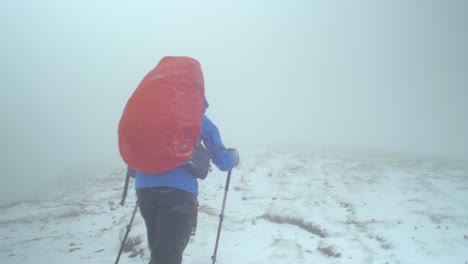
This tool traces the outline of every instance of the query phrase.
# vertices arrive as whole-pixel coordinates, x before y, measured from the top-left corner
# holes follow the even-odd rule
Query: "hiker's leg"
[[[196,222],[197,208],[197,201],[195,195],[181,190],[167,188],[166,192],[161,191],[160,201],[159,222],[159,228],[158,237],[151,256],[151,264],[181,264],[183,252],[187,245]]]
[[[147,235],[148,244],[151,251],[153,251],[156,243],[156,239],[158,236],[158,223],[159,219],[158,206],[159,208],[158,202],[158,198],[159,194],[156,188],[147,188],[138,190],[137,189],[137,194],[140,212],[144,220],[146,225]]]

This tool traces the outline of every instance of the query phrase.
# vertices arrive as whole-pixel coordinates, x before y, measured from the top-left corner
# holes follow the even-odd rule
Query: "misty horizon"
[[[86,175],[104,176],[117,166],[125,166],[119,156],[117,142],[117,125],[126,102],[146,74],[166,55],[190,56],[200,61],[204,74],[206,95],[210,104],[207,114],[219,128],[225,144],[230,147],[244,147],[290,145],[308,146],[323,145],[366,148],[468,161],[468,64],[467,1],[406,1],[378,2],[361,0],[350,2],[329,1],[323,2],[295,1],[291,2],[239,1],[224,3],[213,1],[170,3],[159,1],[126,2],[122,1],[46,1],[5,1],[1,3],[0,29],[3,33],[1,55],[1,88],[2,192],[0,202],[34,189],[73,183]]]

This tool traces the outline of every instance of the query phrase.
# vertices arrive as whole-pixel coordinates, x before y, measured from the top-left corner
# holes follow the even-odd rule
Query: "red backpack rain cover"
[[[118,128],[118,139],[120,154],[128,166],[137,170],[149,173],[162,173],[178,166],[190,157],[200,137],[201,123],[204,105],[204,82],[201,67],[197,60],[187,57],[164,57],[154,69],[147,74],[129,99],[124,109]]]

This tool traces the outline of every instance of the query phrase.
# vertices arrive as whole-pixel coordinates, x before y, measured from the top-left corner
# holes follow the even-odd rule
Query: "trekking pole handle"
[[[127,170],[125,182],[122,196],[120,204],[122,206],[124,205],[126,198],[129,185],[130,177],[134,177],[135,173],[136,172],[128,167],[127,166]]]

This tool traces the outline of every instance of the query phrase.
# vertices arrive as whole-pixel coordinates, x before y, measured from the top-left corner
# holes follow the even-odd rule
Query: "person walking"
[[[198,176],[197,160],[206,159],[210,160],[222,171],[228,171],[239,164],[239,155],[236,149],[224,147],[218,128],[204,113],[202,119],[200,141],[190,159],[182,165],[163,173],[148,173],[135,170],[135,185],[139,208],[146,225],[147,238],[151,254],[150,264],[182,264],[183,254],[192,233],[196,228],[197,223],[198,205],[197,197],[198,193],[198,178],[202,178],[207,175]],[[209,106],[205,97],[204,110]],[[205,167],[201,171],[208,171]]]

